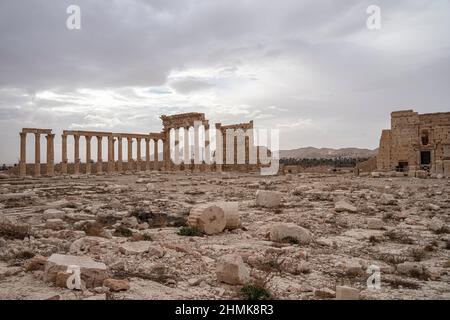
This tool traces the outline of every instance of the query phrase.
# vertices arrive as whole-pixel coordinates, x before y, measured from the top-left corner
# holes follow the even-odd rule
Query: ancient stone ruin
[[[420,114],[411,110],[404,111],[391,112],[391,129],[382,131],[379,150],[376,163],[378,171],[395,171],[408,172],[410,176],[422,176],[428,172],[432,174],[441,175],[446,177],[450,177],[450,112],[444,113],[438,113]]]
[[[38,176],[42,174],[53,176],[57,174],[97,174],[130,171],[156,170],[173,171],[184,170],[196,172],[225,171],[253,171],[261,167],[260,154],[260,148],[254,146],[253,133],[253,122],[229,125],[215,124],[216,142],[216,151],[211,155],[210,144],[210,124],[203,113],[185,113],[168,116],[162,115],[163,128],[161,132],[143,134],[139,133],[119,133],[94,131],[64,130],[61,136],[61,163],[55,164],[54,150],[55,136],[51,129],[23,128],[20,134],[20,156],[19,167],[13,169],[13,173],[23,176],[27,175]],[[27,163],[26,146],[27,134],[34,134],[35,141],[34,164]],[[189,131],[192,127],[194,133],[193,150],[190,150],[189,139],[184,139],[183,156],[180,155],[180,130],[184,130],[184,136],[189,137]],[[41,135],[46,135],[47,143],[47,161],[45,165],[40,164],[40,143]],[[67,145],[68,137],[73,137],[74,145],[74,158],[71,162],[68,158]],[[97,143],[97,158],[95,164],[91,158],[91,142],[93,137]],[[86,148],[84,163],[80,157],[80,137],[85,138]],[[107,139],[107,160],[102,157],[102,142],[103,138]],[[124,138],[127,144],[127,159],[123,160],[123,142]],[[145,141],[145,157],[142,159],[141,141]],[[136,142],[137,157],[133,160],[133,146]],[[200,141],[200,126],[204,129],[203,141]],[[158,145],[162,142],[162,160]],[[171,142],[171,132],[173,132],[174,141],[173,148]],[[117,151],[117,160],[115,155]]]

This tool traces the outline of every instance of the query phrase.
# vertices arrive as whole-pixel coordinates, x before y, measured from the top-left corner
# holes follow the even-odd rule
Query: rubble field
[[[422,179],[403,177],[357,177],[350,174],[318,173],[272,176],[244,173],[231,173],[141,172],[136,174],[12,178],[3,174],[0,180],[0,299],[243,299],[257,293],[255,288],[264,288],[259,297],[282,299],[450,299],[450,179]],[[233,225],[228,221],[204,235],[198,228],[188,226],[205,212],[215,219],[215,214],[224,214],[220,207],[210,205],[219,202],[237,202],[239,216],[233,216]],[[68,289],[67,284],[72,275],[68,268],[75,265],[81,268],[82,289]],[[379,287],[368,287],[368,278],[377,273],[372,270],[379,270]],[[188,217],[195,206],[195,217]]]

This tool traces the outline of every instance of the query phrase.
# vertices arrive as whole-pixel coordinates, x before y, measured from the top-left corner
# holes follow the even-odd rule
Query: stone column
[[[22,177],[26,175],[26,139],[27,133],[23,132],[21,132],[20,135],[20,154],[19,171],[19,175]]]
[[[145,158],[146,159],[145,168],[146,171],[150,170],[150,138],[145,138],[146,149],[146,153]]]
[[[141,138],[136,138],[137,148],[137,166],[136,170],[139,171],[141,170]]]
[[[133,142],[131,137],[127,137],[128,145],[128,170],[131,171],[133,170],[133,166],[132,151],[132,142]]]
[[[34,175],[36,176],[40,176],[40,133],[35,133],[35,166]]]
[[[175,165],[174,168],[177,172],[180,168],[180,155],[179,136],[179,128],[176,128],[174,134],[174,161]]]
[[[159,154],[158,145],[158,141],[160,140],[156,139],[158,140],[154,140],[154,160],[153,169],[155,170],[159,170],[159,161],[158,152]]]
[[[54,134],[47,134],[46,138],[47,140],[47,157],[46,172],[47,176],[54,176]]]
[[[200,154],[199,135],[199,126],[200,125],[196,124],[194,126],[194,172],[199,172],[200,170]]]
[[[85,136],[86,144],[86,174],[91,174],[92,168],[91,149],[91,136]]]
[[[209,172],[210,170],[211,172],[211,165],[210,146],[210,138],[209,125],[205,125],[205,165],[205,171]]]
[[[216,168],[216,172],[222,172],[222,168],[224,153],[223,154],[224,148],[224,138],[222,134],[221,128],[221,124],[220,123],[216,123],[216,145],[215,156]]]
[[[113,137],[112,140],[112,160],[115,165],[115,146],[116,138]],[[115,171],[115,168],[114,169]]]
[[[102,172],[102,167],[103,163],[102,156],[102,136],[97,136],[97,155],[96,172],[97,174]]]
[[[118,137],[118,171],[121,172],[122,172],[123,168],[123,158],[122,151],[123,153],[122,146],[122,137]]]
[[[63,174],[67,174],[67,165],[68,161],[67,154],[67,136],[66,134],[62,134],[62,154],[61,169],[61,173]]]
[[[164,135],[165,137],[163,141],[163,157],[164,169],[167,171],[171,170],[170,165],[170,129],[165,128]]]
[[[114,146],[113,142],[113,138],[112,136],[108,136],[108,164],[107,169],[108,173],[112,173],[114,170],[114,165],[113,150]]]
[[[80,136],[78,135],[74,135],[74,159],[74,174],[79,174],[80,170],[80,165],[79,148],[79,142]]]
[[[183,159],[185,171],[190,169],[190,157],[189,134],[189,127],[185,127],[184,130],[184,147],[183,151],[184,155],[184,161]]]

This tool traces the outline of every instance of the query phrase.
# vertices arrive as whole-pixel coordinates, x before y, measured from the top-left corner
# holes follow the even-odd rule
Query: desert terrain
[[[142,172],[138,174],[92,175],[68,175],[49,178],[16,178],[3,174],[0,180],[0,299],[246,299],[241,288],[250,283],[259,283],[273,299],[336,299],[336,286],[352,287],[360,299],[450,299],[450,236],[449,232],[450,180],[383,176],[354,176],[350,174],[315,173],[269,176],[245,173],[230,173]],[[240,227],[209,235],[189,235],[184,228],[192,207],[217,201],[238,202]],[[48,261],[53,254],[52,266],[64,262],[66,254],[88,270],[82,277],[85,282],[81,290],[67,289],[65,272],[54,272]],[[257,190],[273,191],[282,198],[275,206],[264,206],[256,201]],[[368,269],[372,264],[380,268],[380,289],[368,289]],[[274,227],[281,228],[294,226],[293,233],[277,242],[271,235]],[[224,257],[231,257],[238,268],[218,277]],[[99,284],[96,278],[100,272],[107,280]],[[227,276],[236,278],[227,281]]]

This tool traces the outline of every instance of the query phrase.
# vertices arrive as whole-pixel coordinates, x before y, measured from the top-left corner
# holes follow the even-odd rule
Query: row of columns
[[[158,140],[147,138],[145,138],[145,143],[146,147],[145,154],[145,166],[142,166],[141,147],[142,138],[141,137],[115,137],[111,135],[106,136],[102,135],[97,135],[97,153],[96,172],[100,174],[103,170],[102,147],[102,140],[105,136],[108,140],[108,151],[107,172],[110,173],[116,171],[115,162],[115,142],[117,138],[118,144],[118,152],[117,171],[130,170],[134,170],[132,153],[133,143],[133,139],[136,139],[137,145],[136,171],[155,169],[153,170],[159,170],[158,147]],[[74,134],[74,173],[76,174],[80,173],[80,167],[79,144],[80,136],[84,136],[86,140],[86,173],[92,173],[91,160],[91,141],[92,135]],[[68,134],[62,134],[62,154],[61,173],[68,173],[67,140]],[[123,161],[123,138],[127,139],[128,146],[127,163],[127,168],[124,168]],[[154,159],[152,166],[150,162],[150,140],[154,140]]]
[[[187,164],[191,163],[189,139],[189,128],[192,126],[186,126],[179,128],[167,128],[165,132],[167,144],[164,144],[167,146],[164,152],[164,166],[166,170],[171,170],[170,151],[170,129],[174,129],[174,169],[179,171],[179,166],[181,162],[180,155],[180,130],[184,130],[183,162],[185,170],[189,170],[189,166]],[[199,130],[200,126],[197,125],[193,126],[194,130],[194,172],[200,172],[200,147]],[[209,125],[205,125],[205,156],[204,160],[206,164],[211,164],[210,147],[210,138]],[[210,170],[210,166],[206,166],[206,170]]]
[[[25,176],[27,172],[26,155],[26,144],[27,134],[34,134],[35,140],[35,151],[34,174],[36,176],[41,176],[41,165],[40,161],[41,155],[40,144],[41,136],[42,132],[28,132],[24,131],[20,133],[20,149],[19,172],[19,176]],[[54,134],[50,133],[46,133],[46,143],[47,147],[46,154],[46,174],[49,176],[54,176]],[[42,131],[48,131],[47,129]]]

